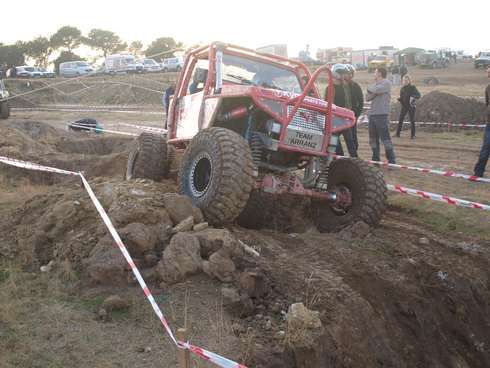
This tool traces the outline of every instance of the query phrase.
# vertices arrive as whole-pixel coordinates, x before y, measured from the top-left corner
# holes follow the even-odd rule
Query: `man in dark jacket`
[[[349,84],[345,82],[345,75],[349,72],[345,64],[335,64],[332,69],[332,71],[334,78],[334,98],[333,103],[337,106],[352,109],[351,93]],[[341,133],[344,138],[350,157],[358,157],[357,150],[353,136],[352,129],[346,129]],[[336,149],[336,154],[341,156],[345,155],[339,138],[339,140]],[[328,87],[326,91],[326,97],[328,94]]]
[[[403,86],[400,91],[400,96],[398,100],[401,104],[401,110],[397,129],[396,133],[396,137],[400,138],[400,135],[405,117],[408,111],[411,125],[411,139],[415,139],[415,124],[416,102],[421,96],[416,86],[412,84],[410,75],[405,75],[403,79]]]
[[[490,83],[486,88],[485,92],[486,108],[487,106],[486,113],[486,121],[487,121],[484,134],[483,145],[482,145],[479,157],[474,169],[474,175],[478,177],[483,177],[490,154]],[[490,79],[490,65],[487,69],[487,75]]]
[[[348,63],[347,68],[350,71],[344,76],[345,81],[349,87],[351,96],[351,109],[354,113],[356,118],[356,125],[353,126],[351,130],[356,150],[359,148],[357,134],[357,122],[359,118],[362,113],[364,106],[364,98],[363,94],[362,89],[358,83],[353,80],[355,72],[355,67]]]

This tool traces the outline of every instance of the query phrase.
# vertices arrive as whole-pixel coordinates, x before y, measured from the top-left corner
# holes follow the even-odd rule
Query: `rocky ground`
[[[459,231],[442,231],[394,199],[379,228],[371,229],[361,222],[334,234],[319,234],[308,219],[308,205],[292,201],[272,201],[267,229],[249,230],[236,225],[221,229],[211,228],[186,197],[176,194],[175,175],[160,183],[142,180],[123,181],[126,156],[132,143],[130,139],[67,132],[39,122],[17,120],[0,126],[0,154],[72,170],[83,170],[173,326],[188,328],[191,341],[252,367],[488,367],[490,363],[490,272],[489,239]],[[174,349],[167,339],[78,179],[0,166],[0,367],[35,367],[90,366],[150,367],[175,366]]]

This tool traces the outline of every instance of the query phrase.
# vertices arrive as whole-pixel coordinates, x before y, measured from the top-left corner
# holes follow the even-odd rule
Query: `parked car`
[[[55,73],[53,71],[49,71],[45,68],[39,67],[34,69],[38,70],[37,71],[41,73],[41,77],[44,78],[53,78],[55,77]]]
[[[104,63],[105,67],[105,72],[109,74],[122,73],[144,73],[144,67],[142,63],[136,61],[135,57],[130,54],[114,54],[114,55],[107,56]]]
[[[17,67],[16,68],[16,73],[17,77],[22,78],[39,78],[42,76],[41,72],[37,71],[35,67],[27,66],[19,66]]]
[[[88,74],[94,72],[93,67],[84,61],[72,61],[70,62],[65,62],[60,64],[59,71],[59,75],[63,77],[74,77]]]
[[[174,58],[168,58],[163,60],[162,67],[164,72],[172,72],[179,71],[182,69],[184,61],[182,57],[178,57]]]
[[[486,67],[490,66],[490,51],[486,51],[484,52],[479,52],[478,56],[474,61],[474,66],[476,69],[481,68],[488,68]]]
[[[146,58],[140,61],[139,62],[143,65],[145,73],[146,72],[161,72],[162,70],[162,68],[159,63],[157,63],[154,59],[150,59]]]

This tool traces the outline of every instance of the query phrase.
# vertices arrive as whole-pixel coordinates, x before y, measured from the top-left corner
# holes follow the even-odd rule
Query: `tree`
[[[36,65],[39,66],[47,67],[49,57],[53,50],[50,42],[47,37],[38,37],[33,40],[26,43],[26,55],[36,60]]]
[[[164,53],[166,52],[182,46],[181,42],[177,43],[173,38],[167,37],[161,37],[152,42],[149,46],[145,52],[145,57],[151,57],[161,61],[164,58],[172,57],[174,53]]]
[[[140,54],[143,47],[143,45],[141,41],[134,41],[130,44],[129,49],[129,50],[132,54],[136,55]]]
[[[59,29],[56,33],[51,36],[50,41],[52,49],[64,48],[71,53],[74,49],[80,45],[82,41],[82,37],[81,32],[78,28],[69,26],[64,26]]]
[[[26,48],[24,43],[19,40],[16,44],[10,45],[0,45],[0,66],[5,64],[9,66],[14,65],[14,66],[25,65],[25,55]]]
[[[85,43],[89,46],[95,49],[100,50],[103,52],[105,58],[108,54],[123,50],[127,48],[127,44],[120,39],[120,37],[113,32],[105,30],[99,29],[92,29],[89,33],[88,37],[85,39]]]
[[[78,55],[70,51],[62,51],[57,59],[54,60],[55,70],[56,73],[59,74],[59,65],[64,62],[85,60],[85,59]]]

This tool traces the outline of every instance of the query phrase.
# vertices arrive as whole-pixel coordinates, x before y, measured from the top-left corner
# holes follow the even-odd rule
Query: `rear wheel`
[[[156,181],[161,181],[164,177],[168,175],[170,164],[171,163],[169,159],[166,140],[163,136],[145,132],[140,135],[135,143],[134,147],[131,151],[128,159],[126,175],[126,179],[129,180],[135,178],[147,178]]]
[[[0,117],[1,119],[5,119],[9,118],[10,114],[10,108],[8,102],[9,101],[4,101],[0,102]]]
[[[200,208],[209,222],[214,225],[219,225],[231,222],[240,214],[246,204],[254,184],[252,156],[247,141],[233,131],[223,128],[209,128],[198,133],[192,140],[183,157],[179,174],[179,184],[180,192],[190,197],[194,205]]]
[[[335,161],[330,165],[328,175],[328,189],[336,191],[339,196],[349,199],[341,204],[330,205],[324,201],[312,201],[312,213],[316,224],[320,232],[326,232],[337,231],[347,226],[359,221],[363,221],[369,225],[374,226],[379,224],[386,207],[386,186],[382,172],[377,169],[358,159],[341,159]]]

